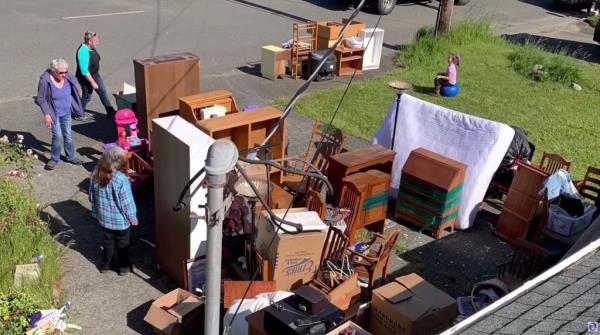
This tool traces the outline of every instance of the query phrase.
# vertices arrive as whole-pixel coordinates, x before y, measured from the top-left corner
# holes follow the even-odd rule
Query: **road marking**
[[[127,12],[118,12],[101,14],[85,15],[78,16],[62,17],[63,20],[75,19],[86,18],[100,17],[107,16],[124,15],[135,14],[144,13],[144,11],[129,11]]]

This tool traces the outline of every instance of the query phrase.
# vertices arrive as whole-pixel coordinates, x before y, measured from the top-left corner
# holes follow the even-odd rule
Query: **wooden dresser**
[[[395,152],[380,145],[373,145],[368,147],[358,149],[338,154],[330,157],[327,173],[327,177],[332,185],[334,192],[334,202],[337,204],[341,195],[342,182],[345,177],[354,173],[375,169],[391,175]]]
[[[391,176],[387,173],[382,172],[378,170],[370,170],[350,175],[344,178],[344,182],[349,182],[355,185],[361,194],[362,202],[362,208],[360,208],[354,222],[348,224],[349,229],[347,234],[353,242],[356,231],[363,227],[367,226],[371,229],[379,233],[383,233],[387,213],[389,194]]]
[[[443,230],[448,229],[452,230],[457,216],[460,203],[460,197],[467,168],[465,164],[448,158],[423,148],[419,148],[412,151],[402,170],[402,175],[396,205],[396,216],[415,224],[422,226],[425,230],[431,230],[436,238],[442,237]]]

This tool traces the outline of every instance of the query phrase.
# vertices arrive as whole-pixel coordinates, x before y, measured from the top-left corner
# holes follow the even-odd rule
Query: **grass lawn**
[[[20,183],[13,177],[6,177],[0,176],[0,334],[23,334],[29,327],[29,319],[32,313],[38,310],[56,307],[60,304],[60,293],[57,285],[61,274],[59,245],[51,235],[47,223],[40,219],[35,199],[29,190],[29,185],[22,179]],[[24,154],[21,145],[4,143],[0,142],[0,167],[4,168],[25,167],[30,164],[31,157]],[[41,274],[39,280],[32,282],[27,281],[19,288],[13,287],[13,278],[16,265],[31,263],[32,257],[43,254],[43,258],[39,263]],[[8,161],[8,166],[2,166]]]
[[[375,133],[395,98],[394,92],[386,84],[393,79],[409,80],[415,85],[414,96],[455,110],[511,125],[517,125],[527,130],[531,141],[537,146],[534,161],[538,162],[543,151],[556,152],[573,161],[575,178],[582,178],[588,165],[600,166],[600,66],[577,60],[573,58],[541,51],[536,46],[522,46],[510,44],[493,33],[488,22],[465,22],[454,26],[451,35],[442,38],[428,37],[425,29],[421,31],[417,40],[398,58],[404,67],[371,79],[353,83],[333,123],[354,136],[369,139]],[[303,97],[295,106],[296,112],[328,122],[339,101],[345,86],[322,91]],[[449,52],[460,52],[461,56],[458,78],[461,89],[460,93],[455,99],[431,96],[434,74],[445,70]],[[554,78],[539,82],[515,70],[514,55],[524,56],[525,61],[538,61],[543,63],[549,72],[557,67],[559,79]],[[584,89],[578,92],[571,88],[572,80]],[[526,63],[523,72],[528,72],[530,68]],[[565,82],[552,81],[561,79]]]

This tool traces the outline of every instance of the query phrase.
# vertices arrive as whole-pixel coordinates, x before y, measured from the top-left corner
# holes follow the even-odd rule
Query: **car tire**
[[[375,0],[374,4],[376,8],[375,8],[378,14],[385,15],[390,14],[393,10],[396,4],[396,0]]]

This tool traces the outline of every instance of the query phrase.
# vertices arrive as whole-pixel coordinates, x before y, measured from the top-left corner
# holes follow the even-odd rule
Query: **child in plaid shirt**
[[[114,147],[104,152],[91,177],[89,194],[92,210],[92,215],[99,223],[102,229],[104,237],[104,251],[100,271],[103,273],[108,271],[115,255],[118,263],[118,275],[126,275],[129,271],[131,265],[129,259],[130,227],[138,225],[136,206],[133,197],[130,182],[128,176],[128,165],[124,150],[118,147]]]

